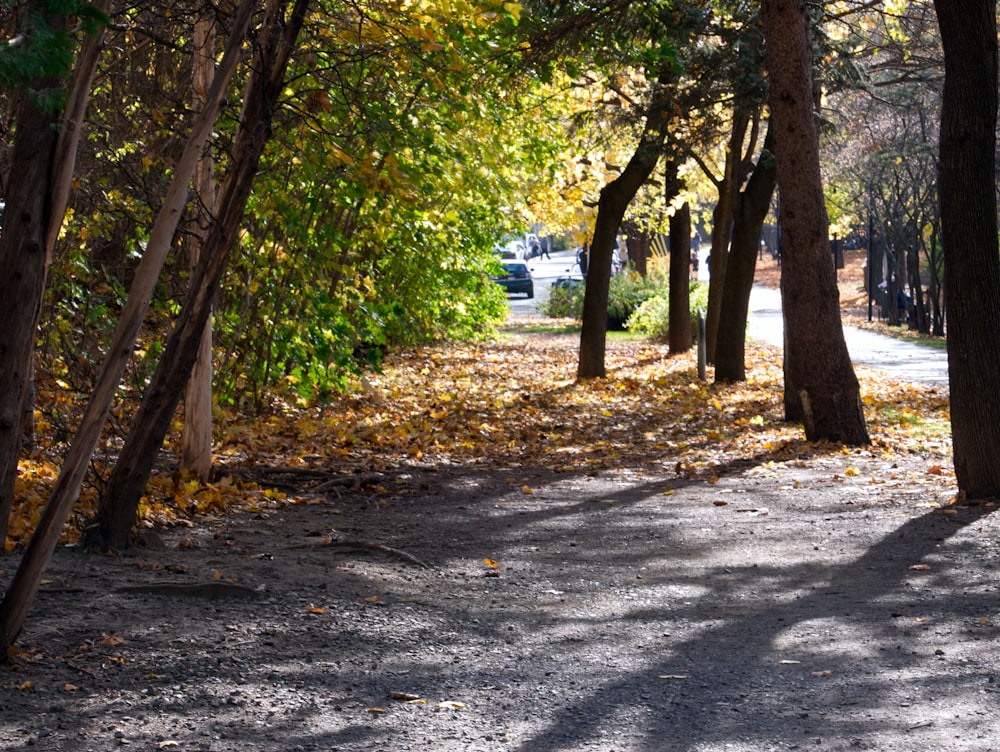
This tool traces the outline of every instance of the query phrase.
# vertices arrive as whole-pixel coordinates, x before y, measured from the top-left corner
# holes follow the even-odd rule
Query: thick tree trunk
[[[760,156],[746,188],[737,198],[734,209],[734,222],[732,246],[727,266],[715,355],[715,380],[739,382],[746,380],[745,361],[745,346],[749,299],[753,284],[756,262],[760,249],[761,230],[770,205],[776,182],[776,163],[773,153],[773,132],[769,130]]]
[[[21,447],[23,421],[30,419],[33,406],[29,397],[33,379],[32,361],[44,290],[54,247],[68,202],[83,120],[102,43],[102,34],[85,39],[81,49],[63,113],[40,110],[28,94],[24,94],[18,108],[11,172],[17,179],[12,181],[6,196],[6,223],[0,241],[0,290],[5,291],[0,306],[0,320],[5,323],[0,334],[0,555],[4,550]],[[59,80],[34,81],[32,90],[60,86]],[[66,22],[62,17],[49,17],[55,29]],[[94,6],[103,11],[107,6],[107,0],[100,0]]]
[[[222,61],[205,110],[195,119],[189,139],[175,169],[175,174],[150,234],[149,242],[137,269],[132,287],[108,349],[108,353],[81,422],[45,509],[0,606],[0,639],[4,647],[11,646],[19,633],[38,589],[41,577],[51,558],[66,520],[79,495],[79,490],[143,320],[187,198],[188,187],[194,168],[223,104],[224,90],[240,59],[242,42],[249,24],[254,0],[244,0],[233,23],[232,37]]]
[[[995,0],[935,0],[945,58],[945,77],[940,138],[939,184],[944,270],[954,463],[959,490],[970,498],[1000,498],[1000,464],[997,460],[997,448],[1000,444],[1000,253],[998,249],[995,180],[998,54]]]
[[[670,237],[669,258],[668,341],[670,353],[674,354],[688,351],[694,345],[690,308],[691,228],[689,203],[685,202],[670,219],[669,227]]]
[[[772,125],[774,131],[782,233],[782,300],[785,317],[787,372],[791,378],[785,387],[797,390],[807,440],[827,439],[852,444],[865,444],[869,441],[856,377],[845,342],[839,311],[839,295],[833,263],[828,247],[828,224],[819,165],[817,130],[814,118],[811,52],[806,4],[803,0],[763,0],[763,13]]]
[[[0,299],[0,362],[0,504],[0,552],[6,536],[21,448],[23,406],[28,392],[30,368],[48,268],[45,240],[51,218],[50,205],[50,182],[57,138],[58,114],[38,109],[29,96],[23,95],[17,115],[17,126],[11,170],[17,177],[7,195],[3,232],[0,236],[0,287],[4,292]]]
[[[202,247],[201,259],[192,278],[185,302],[130,429],[118,461],[102,494],[96,519],[97,540],[87,541],[102,548],[121,549],[128,547],[139,504],[151,471],[198,355],[202,333],[207,322],[232,248],[236,243],[246,203],[250,195],[260,159],[271,133],[272,119],[284,85],[286,69],[310,0],[297,0],[289,19],[284,18],[285,0],[271,0],[257,45],[252,74],[246,90],[240,128],[234,144],[232,165],[219,191],[217,217]]]
[[[578,378],[603,378],[605,374],[605,354],[609,289],[615,241],[625,211],[639,188],[652,172],[660,156],[665,135],[662,131],[663,112],[655,108],[647,118],[647,124],[640,143],[622,174],[602,189],[598,205],[598,214],[589,258],[581,334]]]

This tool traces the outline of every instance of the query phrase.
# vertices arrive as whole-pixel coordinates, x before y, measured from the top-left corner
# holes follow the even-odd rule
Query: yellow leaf
[[[365,709],[365,712],[376,714],[386,713],[386,708],[376,707],[370,707]]]
[[[453,710],[463,709],[467,707],[465,703],[457,701],[444,701],[437,703],[436,707],[446,709],[455,709]]]
[[[522,492],[526,494],[532,494],[534,493],[533,489],[529,486],[527,485],[523,485],[522,488]]]
[[[328,612],[328,608],[314,606],[311,602],[307,607],[307,612],[315,614],[325,614]]]
[[[18,686],[18,690],[30,690],[32,687],[32,682],[29,680],[27,680]]]
[[[380,602],[380,595],[375,595],[364,598],[364,603],[375,604]]]
[[[214,580],[221,580],[223,577],[223,573],[219,570],[213,570],[213,574],[212,575]]]
[[[495,561],[489,558],[484,558],[484,562],[486,566],[492,568],[496,568],[500,565]]]
[[[853,467],[849,467],[845,469],[844,474],[848,476],[857,476],[861,473],[859,470]]]

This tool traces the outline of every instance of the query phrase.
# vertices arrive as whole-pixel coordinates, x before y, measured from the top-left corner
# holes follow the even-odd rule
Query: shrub
[[[625,324],[626,329],[658,339],[666,339],[669,333],[669,302],[668,293],[665,288],[659,288],[656,294],[642,302],[627,320]],[[689,288],[691,316],[693,320],[699,311],[704,312],[707,307],[707,285],[692,280]]]

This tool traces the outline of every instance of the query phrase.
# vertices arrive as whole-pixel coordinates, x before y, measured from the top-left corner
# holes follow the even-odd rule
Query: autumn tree
[[[945,58],[945,78],[940,135],[939,182],[948,318],[948,346],[952,433],[956,475],[960,491],[970,498],[1000,497],[1000,464],[996,460],[996,448],[1000,443],[1000,390],[997,383],[1000,366],[1000,255],[997,238],[997,206],[996,197],[997,39],[996,2],[989,0],[966,2],[935,0]]]
[[[786,407],[797,408],[797,413],[789,416],[803,421],[807,440],[827,439],[856,445],[869,442],[857,380],[844,339],[835,271],[828,249],[828,224],[819,163],[818,139],[814,108],[812,62],[807,4],[799,0],[767,0],[762,4],[770,103],[780,198],[780,218],[783,233],[781,290],[786,334]]]

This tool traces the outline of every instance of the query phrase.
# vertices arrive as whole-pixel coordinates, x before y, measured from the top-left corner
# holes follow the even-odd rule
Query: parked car
[[[534,298],[534,289],[531,271],[525,262],[505,259],[500,262],[504,269],[504,274],[493,279],[504,288],[508,294],[523,293],[529,298]]]
[[[571,291],[585,285],[586,280],[581,276],[569,275],[571,276],[562,276],[556,279],[551,285],[552,290],[561,289]]]

